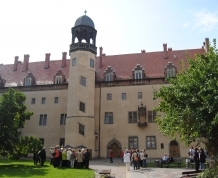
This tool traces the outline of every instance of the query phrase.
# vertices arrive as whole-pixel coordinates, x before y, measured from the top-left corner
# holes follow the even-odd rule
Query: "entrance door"
[[[173,158],[176,157],[180,157],[179,149],[178,142],[174,140],[170,142],[170,148],[169,152]]]
[[[120,149],[116,143],[114,143],[111,145],[111,149],[113,153],[114,157],[115,158],[119,158],[120,156],[121,149]]]

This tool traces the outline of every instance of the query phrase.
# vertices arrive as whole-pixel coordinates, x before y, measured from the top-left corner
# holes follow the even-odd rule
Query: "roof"
[[[76,20],[74,27],[75,27],[80,25],[89,26],[95,29],[95,27],[94,23],[92,19],[86,15],[84,15],[80,17]]]
[[[154,78],[165,77],[165,68],[170,61],[176,67],[178,72],[180,68],[180,61],[183,60],[187,68],[188,66],[186,55],[193,58],[195,54],[204,54],[204,48],[198,48],[200,49],[179,50],[173,51],[168,49],[168,58],[164,59],[163,55],[163,51],[156,52],[128,54],[114,55],[109,56],[103,55],[102,58],[102,66],[103,67],[99,68],[99,63],[100,57],[96,57],[96,68],[97,80],[102,81],[104,78],[104,73],[110,65],[113,70],[114,70],[116,75],[116,79],[119,80],[132,79],[132,71],[138,63],[144,69],[146,78]],[[13,64],[6,65],[0,64],[0,75],[6,82],[5,86],[23,86],[23,82],[28,73],[32,73],[35,78],[36,84],[39,85],[54,84],[54,77],[58,71],[62,71],[67,83],[69,79],[69,70],[70,60],[67,58],[65,67],[61,67],[62,60],[50,61],[49,68],[45,69],[44,68],[45,61],[37,62],[30,62],[28,65],[28,70],[22,73],[22,62],[18,62],[17,69],[16,71],[13,71]]]

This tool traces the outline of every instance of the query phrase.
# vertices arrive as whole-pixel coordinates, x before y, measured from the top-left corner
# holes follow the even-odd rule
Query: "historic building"
[[[28,110],[35,112],[30,120],[26,121],[25,127],[20,129],[21,135],[26,136],[31,135],[41,139],[48,152],[49,146],[60,145],[70,145],[74,147],[84,146],[90,149],[93,158],[100,157],[107,157],[109,148],[113,150],[115,157],[119,156],[121,149],[131,148],[146,149],[149,156],[155,158],[162,157],[165,152],[170,153],[175,157],[186,157],[188,148],[178,141],[165,137],[158,129],[157,124],[153,121],[156,115],[154,108],[158,105],[159,101],[152,99],[154,89],[169,85],[166,80],[167,77],[174,77],[181,70],[180,61],[184,59],[184,63],[187,67],[187,60],[186,55],[192,57],[196,54],[201,54],[207,51],[210,39],[206,39],[203,46],[195,49],[175,50],[171,48],[167,48],[167,44],[163,44],[163,51],[153,52],[147,52],[143,50],[139,53],[134,54],[114,55],[107,56],[103,51],[102,47],[99,48],[99,55],[96,57],[97,51],[96,43],[97,33],[94,23],[86,14],[77,19],[74,26],[71,30],[72,34],[72,40],[69,51],[69,59],[67,59],[67,52],[62,52],[62,59],[58,60],[50,60],[50,53],[45,53],[45,61],[37,62],[29,62],[30,55],[24,55],[23,61],[20,61],[18,56],[15,56],[14,64],[5,65],[0,63],[0,92],[1,94],[7,91],[9,87],[22,91],[27,97],[26,103]]]

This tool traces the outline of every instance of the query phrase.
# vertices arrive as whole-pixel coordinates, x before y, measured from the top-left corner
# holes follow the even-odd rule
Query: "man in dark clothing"
[[[199,164],[200,162],[199,157],[198,148],[196,147],[195,149],[194,158],[196,168],[195,168],[197,172],[199,169]]]
[[[40,164],[43,165],[46,159],[46,154],[45,147],[37,154],[39,154],[40,160]]]
[[[83,159],[84,163],[84,168],[89,168],[89,167],[90,153],[88,149],[87,149],[85,153],[84,154],[84,161]]]
[[[34,165],[37,165],[38,161],[39,163],[40,161],[38,153],[34,153],[33,155]]]

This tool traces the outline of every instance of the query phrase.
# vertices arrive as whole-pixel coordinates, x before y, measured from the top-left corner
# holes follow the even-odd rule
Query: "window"
[[[161,143],[161,149],[164,149],[164,143]]]
[[[47,114],[40,114],[39,125],[43,126],[44,124],[44,127],[47,123]]]
[[[105,112],[105,124],[113,124],[113,112]]]
[[[25,78],[25,86],[31,86],[31,78]]]
[[[73,59],[72,60],[72,66],[76,66],[76,58],[75,58]]]
[[[55,84],[62,84],[62,76],[56,76],[55,79]]]
[[[44,138],[39,138],[40,142],[41,140],[42,145],[44,145]]]
[[[65,138],[60,138],[59,140],[59,144],[61,147],[65,145]]]
[[[106,81],[113,81],[113,73],[111,72],[109,73],[107,73],[106,76]]]
[[[135,72],[135,79],[142,79],[142,70],[138,70],[136,71]]]
[[[175,77],[175,68],[167,68],[166,71],[168,79],[169,78]]]
[[[84,86],[86,86],[86,78],[82,77],[80,79],[80,84]]]
[[[154,136],[147,136],[146,139],[146,148],[149,149],[156,149],[156,137]]]
[[[35,98],[32,98],[31,103],[31,104],[35,104]]]
[[[59,99],[60,98],[56,97],[54,99],[54,103],[58,103]]]
[[[138,92],[138,99],[142,99],[142,92]]]
[[[85,112],[85,104],[86,103],[80,102],[80,106],[79,107],[80,111]]]
[[[132,149],[138,149],[138,137],[134,136],[130,136],[132,137],[129,137],[128,141],[129,147],[127,148]]]
[[[94,60],[90,58],[90,67],[94,68]]]
[[[137,123],[137,112],[135,111],[131,112],[129,112],[128,124],[129,123]]]
[[[85,126],[79,123],[79,133],[83,135],[84,135]]]
[[[46,103],[46,99],[47,98],[43,97],[41,103],[41,104],[45,104]]]
[[[112,100],[112,94],[107,94],[107,100]]]
[[[152,123],[155,122],[156,114],[156,112],[154,111],[148,111],[148,122]]]
[[[122,93],[122,100],[126,100],[127,99],[126,94],[127,93]]]
[[[66,123],[66,118],[67,114],[61,114],[60,119],[60,125],[65,125]]]

